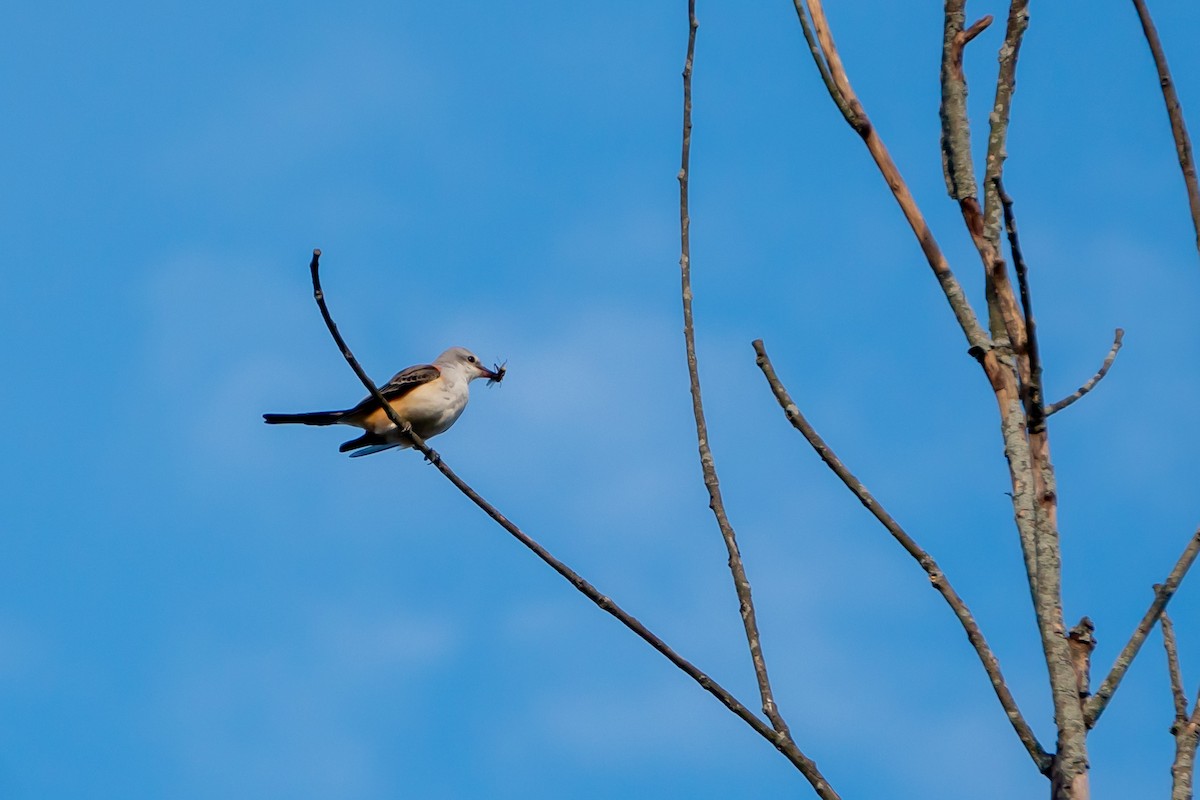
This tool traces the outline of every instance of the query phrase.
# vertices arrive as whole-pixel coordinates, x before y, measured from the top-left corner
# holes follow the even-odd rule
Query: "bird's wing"
[[[430,364],[426,364],[409,367],[393,376],[380,390],[384,397],[390,400],[402,396],[421,384],[427,383],[440,377],[441,371],[438,367]]]
[[[409,367],[394,375],[387,383],[380,387],[380,391],[384,398],[390,401],[403,396],[415,388],[438,378],[441,373],[439,368],[430,364],[423,364]],[[352,409],[346,412],[345,416],[352,416],[359,413],[374,411],[379,405],[373,396],[368,396]]]

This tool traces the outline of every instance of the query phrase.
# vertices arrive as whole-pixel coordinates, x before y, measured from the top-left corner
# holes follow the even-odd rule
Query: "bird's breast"
[[[466,407],[469,396],[466,383],[440,380],[419,386],[391,403],[401,417],[405,419],[423,439],[445,432],[459,417]],[[382,433],[393,427],[381,410],[380,428],[377,432]]]

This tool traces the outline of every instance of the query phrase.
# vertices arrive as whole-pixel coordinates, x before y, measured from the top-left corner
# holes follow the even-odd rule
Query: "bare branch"
[[[1011,477],[1014,515],[1032,599],[1055,692],[1056,720],[1066,724],[1068,716],[1079,713],[1078,700],[1070,704],[1069,696],[1079,691],[1071,672],[1071,653],[1060,640],[1065,633],[1057,591],[1059,561],[1054,523],[1053,474],[1040,413],[1040,392],[1036,402],[1031,402],[1030,387],[1036,384],[1028,347],[1026,323],[1030,315],[1019,310],[997,237],[987,235],[984,215],[977,196],[966,102],[967,83],[962,64],[964,46],[986,24],[984,19],[964,31],[965,0],[945,0],[941,77],[941,108],[943,165],[948,193],[958,203],[964,223],[984,267],[989,329],[996,345],[990,370],[985,367],[997,401],[1006,457]],[[1005,98],[1011,96],[1015,71],[1006,69],[1002,60],[997,92]],[[1060,764],[1079,765],[1083,760],[1072,755]],[[1039,435],[1031,436],[1031,417],[1037,419]],[[1011,13],[1008,36],[1013,34]],[[992,133],[997,133],[995,115]]]
[[[854,110],[850,108],[834,82],[819,45],[816,40],[804,8],[804,0],[793,0],[803,34],[822,80],[835,104],[853,128],[857,125],[857,120]]]
[[[970,129],[966,106],[968,90],[963,67],[963,57],[966,44],[990,25],[993,19],[989,14],[964,31],[966,0],[947,0],[945,4],[943,52],[941,71],[941,98],[940,115],[942,123],[941,144],[943,159],[943,169],[949,195],[957,201],[976,196],[977,191],[971,155]]]
[[[918,545],[915,541],[882,506],[859,479],[849,470],[813,428],[793,401],[774,370],[762,340],[755,340],[752,344],[757,355],[756,363],[762,371],[774,395],[791,424],[800,432],[824,462],[928,575],[932,585],[943,597],[960,622],[986,673],[1001,704],[1015,731],[1039,769],[1046,773],[1052,760],[1042,747],[1021,713],[1003,677],[998,660],[992,651],[971,612],[932,557]]]
[[[1096,374],[1071,395],[1053,403],[1046,407],[1046,416],[1049,416],[1069,406],[1091,391],[1107,374],[1121,348],[1124,334],[1124,329],[1116,328],[1114,335],[1114,341],[1110,351]]]
[[[787,726],[777,709],[768,675],[753,603],[750,584],[744,569],[734,530],[725,511],[714,460],[709,444],[698,371],[698,362],[695,344],[690,273],[690,252],[689,181],[692,117],[692,79],[695,43],[698,22],[695,13],[695,0],[689,0],[689,33],[683,77],[683,124],[681,166],[678,177],[680,187],[681,275],[685,344],[699,452],[704,481],[709,493],[711,507],[727,547],[729,562],[759,689],[764,713],[779,734],[789,735]]]
[[[1029,441],[1025,398],[1021,395],[1019,375],[1028,374],[1027,361],[1018,359],[1017,354],[1024,340],[1024,320],[1017,308],[1005,265],[997,245],[984,235],[984,222],[977,195],[966,101],[967,83],[962,64],[965,45],[992,20],[989,16],[964,31],[965,0],[946,0],[941,75],[941,108],[943,168],[948,192],[958,203],[964,222],[983,264],[991,333],[998,347],[993,351],[993,366],[987,373],[998,404],[1006,458],[1010,472],[1014,515],[1033,604],[1036,610],[1039,602],[1037,544],[1038,506],[1036,499],[1036,465]]]
[[[1158,621],[1170,600],[1200,552],[1200,528],[1192,536],[1165,582],[1156,588],[1154,599],[1126,645],[1118,656],[1112,668],[1096,693],[1089,700],[1085,708],[1085,722],[1090,729],[1096,724],[1144,642],[1149,632]]]
[[[1029,23],[1028,0],[1011,0],[1004,39],[999,52],[999,68],[992,112],[989,116],[990,124],[985,170],[983,214],[983,234],[995,247],[999,248],[1000,214],[1000,205],[993,181],[1003,173],[1003,163],[1006,157],[1006,143],[1011,110],[1012,98],[1016,88],[1016,68],[1023,37]]]
[[[1176,723],[1186,723],[1188,715],[1187,708],[1188,704],[1183,686],[1182,676],[1173,624],[1165,609],[1161,614],[1160,623],[1168,665],[1168,674],[1175,710]],[[1156,593],[1160,588],[1156,585],[1155,589]]]
[[[999,271],[999,278],[1006,282],[1007,278],[996,260],[1000,247],[1000,211],[992,179],[1002,173],[1012,96],[1015,91],[1016,62],[1023,35],[1028,23],[1027,0],[1011,0],[1004,39],[999,52],[999,64],[992,112],[989,116],[989,132],[984,171],[984,195],[981,209],[978,198],[959,201],[964,219],[985,265],[985,294],[988,312],[988,329],[998,345],[1003,346],[1013,323],[1012,306],[993,282],[993,273]],[[1011,342],[1016,349],[1020,342]]]
[[[1057,526],[1057,494],[1042,410],[1039,360],[1023,258],[1018,276],[1023,303],[1019,306],[996,235],[988,235],[986,216],[976,196],[970,156],[970,137],[965,105],[966,81],[962,69],[962,50],[968,33],[962,30],[964,4],[958,0],[946,0],[942,68],[942,141],[948,191],[958,201],[962,217],[984,267],[990,327],[998,348],[988,375],[998,402],[1013,491],[1014,511],[1051,686],[1058,737],[1058,751],[1051,767],[1055,793],[1074,796],[1086,790],[1087,764],[1084,721],[1080,700],[1079,660],[1071,650],[1062,611],[1061,556]],[[1003,156],[1010,102],[1015,86],[1016,56],[1027,20],[1024,10],[1025,0],[1012,0],[997,86],[997,100],[993,115],[985,187],[986,197],[996,195]],[[1013,236],[1015,259],[1021,256],[1019,245]]]
[[[1061,551],[1057,519],[1057,492],[1043,405],[1042,370],[1028,274],[1016,226],[1012,200],[1004,190],[998,173],[991,180],[996,195],[1001,201],[1017,279],[1021,305],[1020,320],[1012,307],[1013,293],[997,251],[990,277],[996,309],[1002,317],[1016,355],[1036,504],[1034,539],[1036,558],[1035,610],[1049,673],[1059,737],[1052,784],[1063,790],[1063,796],[1086,797],[1088,780],[1084,704],[1089,692],[1091,652],[1095,645],[1091,622],[1086,617],[1068,634],[1062,609]],[[983,235],[981,254],[993,249],[990,239]]]
[[[807,4],[815,30],[817,45],[806,31],[816,64],[826,82],[832,98],[842,112],[847,122],[862,138],[912,229],[933,272],[970,346],[972,352],[989,371],[995,368],[994,359],[990,354],[990,342],[961,286],[957,280],[913,196],[886,147],[872,125],[851,86],[836,49],[820,0],[808,0]],[[793,1],[802,26],[806,24],[805,3]]]
[[[1188,196],[1190,211],[1196,236],[1196,246],[1200,252],[1200,186],[1197,181],[1197,173],[1190,140],[1179,101],[1161,42],[1154,24],[1144,0],[1132,0],[1138,15],[1157,70],[1180,165]]]
[[[1001,201],[1014,267],[1017,277],[1025,329],[1025,354],[1028,360],[1027,379],[1023,389],[1028,429],[1032,435],[1044,432],[1046,415],[1042,382],[1042,370],[1035,318],[1033,314],[1027,267],[1019,240],[1012,200],[1003,187],[1002,179],[997,175],[994,179],[996,192]]]
[[[692,120],[692,80],[696,35],[698,27],[694,0],[688,0],[689,32],[683,77],[683,113],[681,163],[678,178],[680,188],[681,280],[685,346],[700,462],[712,509],[727,548],[729,565],[739,603],[739,608],[760,694],[763,711],[778,735],[772,741],[796,766],[823,799],[834,800],[839,797],[812,761],[796,745],[775,701],[762,648],[750,583],[745,571],[735,533],[725,510],[714,459],[709,444],[700,383],[694,331],[693,298],[690,277],[690,240],[689,185]]]
[[[345,359],[369,393],[378,402],[393,423],[405,431],[412,441],[414,448],[424,455],[449,481],[499,525],[596,605],[616,619],[691,678],[802,770],[815,766],[801,755],[802,762],[797,763],[798,750],[790,739],[781,735],[760,719],[723,687],[676,652],[660,638],[580,575],[551,554],[475,491],[450,468],[398,414],[380,393],[377,387],[359,364],[341,335],[328,310],[319,278],[320,250],[314,250],[310,267],[314,296],[327,327]],[[838,796],[830,790],[823,792],[818,788],[818,794],[827,800],[835,800]]]
[[[1024,355],[1024,325],[1011,290],[998,239],[987,237],[974,172],[969,121],[966,104],[968,91],[963,65],[964,49],[967,43],[992,21],[989,16],[964,30],[965,0],[945,0],[941,77],[941,140],[943,169],[949,195],[958,202],[964,223],[981,259],[985,274],[985,286],[992,337],[1000,344],[1007,340],[1018,355]],[[1012,367],[1021,369],[1021,378],[1025,378],[1025,362],[1013,360]],[[999,80],[1008,79],[1002,70]]]

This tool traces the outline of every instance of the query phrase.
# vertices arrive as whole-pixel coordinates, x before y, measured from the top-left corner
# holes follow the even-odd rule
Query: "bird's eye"
[[[469,363],[476,363],[476,357],[472,356],[468,356],[468,359],[467,359]]]

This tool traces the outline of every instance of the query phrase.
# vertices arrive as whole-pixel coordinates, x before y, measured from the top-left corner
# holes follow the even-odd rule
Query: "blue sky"
[[[686,10],[682,2],[518,3],[213,3],[29,4],[6,18],[0,211],[5,251],[3,405],[11,422],[0,458],[0,793],[11,798],[543,798],[806,796],[802,778],[747,727],[520,548],[410,451],[351,461],[335,452],[342,430],[266,428],[260,413],[346,407],[364,394],[324,331],[306,283],[310,250],[320,246],[331,309],[363,364],[379,379],[459,343],[510,367],[502,388],[477,386],[470,409],[434,446],[477,490],[751,706],[756,694],[719,535],[707,509],[691,430],[678,294],[678,140]],[[713,448],[754,591],[779,703],[803,747],[845,797],[937,798],[1038,796],[1046,790],[1009,727],[955,621],[923,576],[786,425],[754,364],[749,341],[762,336],[794,397],[829,442],[941,564],[978,616],[1032,725],[1051,744],[1051,707],[1014,535],[993,399],[888,192],[817,80],[789,3],[699,2],[691,213],[698,341]],[[1063,396],[1094,372],[1120,325],[1127,344],[1103,387],[1051,422],[1060,483],[1068,617],[1095,619],[1102,675],[1197,523],[1200,264],[1153,68],[1130,4],[1036,4],[1021,61],[1007,174],[1032,271],[1049,395]],[[828,8],[852,80],[978,308],[983,304],[978,262],[941,178],[937,120],[938,4],[856,2]],[[1095,797],[1166,796],[1171,707],[1157,633],[1090,739]],[[1200,7],[1158,2],[1154,9],[1192,128],[1200,128]],[[996,24],[967,49],[975,139],[983,141],[1002,26]],[[1189,694],[1200,680],[1200,594],[1188,584],[1174,603]],[[968,13],[1004,15],[1001,3],[977,3]]]

